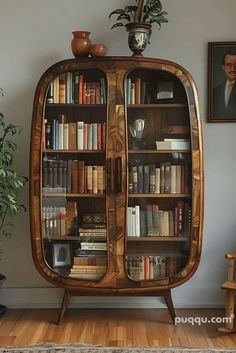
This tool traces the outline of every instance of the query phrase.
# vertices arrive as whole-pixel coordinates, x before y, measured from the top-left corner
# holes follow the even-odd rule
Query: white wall
[[[203,252],[198,271],[189,282],[173,291],[173,297],[176,307],[219,306],[225,300],[220,286],[226,275],[226,262],[223,257],[225,252],[236,250],[235,236],[236,232],[236,189],[235,185],[236,165],[234,156],[236,149],[236,124],[230,123],[210,124],[206,123],[207,82],[207,43],[211,41],[230,41],[236,39],[235,15],[236,11],[236,0],[162,0],[164,7],[169,13],[169,23],[163,26],[161,31],[153,30],[151,44],[145,52],[146,56],[163,58],[175,61],[189,70],[195,79],[199,92],[204,134],[206,191],[205,196],[205,214]],[[33,98],[36,85],[42,73],[55,62],[72,57],[70,46],[73,30],[91,30],[91,41],[106,43],[109,49],[108,55],[130,55],[127,43],[127,34],[124,29],[110,30],[111,23],[108,19],[109,13],[116,8],[121,7],[129,1],[113,0],[68,0],[0,0],[0,85],[4,90],[6,95],[0,102],[0,109],[9,120],[22,126],[24,131],[18,139],[19,146],[16,158],[16,167],[28,175],[30,131]],[[7,275],[7,281],[0,291],[0,301],[10,307],[37,307],[58,306],[61,300],[62,290],[53,287],[40,277],[34,267],[31,254],[29,223],[29,213],[19,215],[15,220],[16,225],[13,237],[0,243],[6,253],[0,265],[0,272]],[[98,305],[138,307],[151,306],[155,307],[159,305],[159,300],[155,299],[135,298],[73,298],[74,305]],[[22,203],[28,204],[28,190],[26,187],[21,194]]]

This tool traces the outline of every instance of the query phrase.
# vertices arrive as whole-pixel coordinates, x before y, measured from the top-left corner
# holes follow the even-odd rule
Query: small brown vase
[[[91,41],[89,37],[90,33],[91,32],[85,31],[75,31],[71,33],[73,33],[74,37],[71,42],[71,45],[72,51],[75,57],[87,57],[89,54],[89,47],[91,43]]]

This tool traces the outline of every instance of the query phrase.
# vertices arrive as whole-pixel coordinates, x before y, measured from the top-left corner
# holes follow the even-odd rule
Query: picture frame
[[[208,122],[236,122],[236,41],[231,41],[229,42],[209,42],[208,45],[208,117]]]
[[[71,248],[69,243],[61,242],[56,242],[58,243],[53,243],[53,249],[52,247],[53,253],[53,267],[60,267],[71,266]]]

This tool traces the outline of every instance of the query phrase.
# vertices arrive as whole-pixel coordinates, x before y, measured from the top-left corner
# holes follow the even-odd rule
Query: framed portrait
[[[68,243],[64,243],[53,243],[53,267],[59,267],[70,266],[71,264],[71,251],[70,244]]]
[[[210,42],[208,45],[208,122],[236,122],[236,42]]]

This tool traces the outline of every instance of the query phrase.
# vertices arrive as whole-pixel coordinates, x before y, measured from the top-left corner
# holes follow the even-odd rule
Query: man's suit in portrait
[[[236,117],[236,81],[235,81],[230,95],[227,107],[225,105],[225,88],[226,82],[216,87],[213,92],[213,116],[216,118],[225,118]]]

